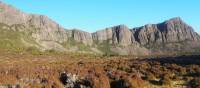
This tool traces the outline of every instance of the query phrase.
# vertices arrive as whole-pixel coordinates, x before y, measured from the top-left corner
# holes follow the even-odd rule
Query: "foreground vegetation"
[[[44,54],[38,55],[26,54],[12,53],[0,51],[0,86],[3,87],[29,88],[82,88],[189,88],[200,88],[200,56],[184,56],[176,57],[154,58],[142,58],[122,56],[107,57],[87,55],[76,54]]]

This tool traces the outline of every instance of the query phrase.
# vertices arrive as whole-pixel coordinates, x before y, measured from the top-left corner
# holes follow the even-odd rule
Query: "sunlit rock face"
[[[158,24],[149,24],[142,27],[132,29],[135,31],[135,35],[136,39],[140,44],[145,45],[157,43],[157,44],[164,43],[169,43],[185,41],[199,41],[199,37],[197,33],[195,32],[194,31],[192,27],[191,27],[181,20],[181,18],[177,17],[178,18],[173,18],[162,23]]]
[[[84,49],[86,48],[92,52],[100,51],[102,49],[107,51],[112,52],[112,51],[121,55],[126,55],[130,54],[135,55],[146,55],[151,54],[152,50],[158,52],[163,52],[163,50],[177,51],[190,51],[193,49],[198,49],[200,45],[200,38],[198,34],[194,31],[192,27],[188,25],[179,17],[173,18],[161,23],[157,24],[148,24],[141,27],[133,28],[129,28],[125,25],[120,25],[106,28],[102,30],[92,33],[87,32],[75,29],[71,30],[67,30],[54,21],[43,15],[30,14],[22,12],[10,5],[0,2],[0,23],[5,26],[0,28],[4,29],[8,29],[13,30],[16,32],[20,32],[25,33],[32,37],[32,41],[36,42],[35,46],[39,47],[43,50],[52,50],[50,49],[61,51],[66,51],[71,49],[69,48],[80,48],[80,45]],[[25,41],[27,45],[34,45],[29,41]],[[73,42],[77,44],[70,45],[69,43],[73,41]],[[75,49],[77,51],[81,49]],[[26,40],[25,38],[21,40]]]

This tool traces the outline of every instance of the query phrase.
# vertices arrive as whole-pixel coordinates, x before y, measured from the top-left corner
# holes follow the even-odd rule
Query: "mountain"
[[[164,51],[169,51],[188,52],[194,50],[194,48],[198,49],[199,47],[199,43],[200,39],[199,35],[195,32],[194,32],[193,28],[185,23],[180,17],[175,17],[177,18],[173,18],[162,23],[156,24],[149,24],[142,27],[134,28],[131,30],[134,31],[134,35],[137,42],[138,42],[143,46],[147,47],[148,48],[152,48],[157,51],[159,50]],[[195,50],[194,52],[196,52]]]
[[[157,24],[148,24],[144,26],[135,28],[129,28],[125,25],[120,25],[112,27],[106,28],[102,30],[92,33],[85,32],[78,29],[66,29],[57,23],[46,16],[33,14],[25,13],[17,9],[10,5],[0,2],[0,10],[1,8],[0,17],[0,31],[2,35],[0,35],[1,40],[0,41],[1,45],[0,48],[5,49],[11,50],[26,51],[31,51],[35,50],[44,51],[51,50],[63,52],[67,51],[88,53],[107,54],[112,55],[110,54],[129,55],[144,55],[157,54],[176,53],[174,54],[181,53],[195,53],[199,51],[200,47],[200,36],[195,32],[193,28],[185,23],[180,17],[176,17],[168,20],[164,22]]]
[[[9,5],[3,4],[5,3],[0,2],[0,7],[2,11],[1,10],[0,17],[0,23],[5,24],[9,26],[10,26],[10,30],[17,32],[24,32],[28,34],[38,45],[36,47],[44,49],[49,48],[57,48],[62,49],[62,46],[56,43],[61,43],[65,41],[67,41],[68,38],[67,33],[63,27],[62,27],[58,24],[50,19],[46,16],[40,15],[30,14],[24,13],[13,7]],[[28,43],[27,45],[29,45]]]
[[[162,23],[158,24],[149,24],[142,27],[132,29],[135,31],[135,35],[138,42],[143,45],[152,44],[168,43],[179,42],[187,40],[194,41],[199,41],[199,37],[197,33],[194,32],[192,27],[189,26],[180,19],[182,18],[176,17],[178,18],[173,18]]]

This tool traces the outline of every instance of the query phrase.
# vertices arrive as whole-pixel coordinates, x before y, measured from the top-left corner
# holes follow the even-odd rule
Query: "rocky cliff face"
[[[118,25],[120,26],[116,26],[112,28],[113,30],[113,37],[112,41],[113,39],[113,44],[119,44],[125,46],[130,45],[132,42],[131,38],[132,34],[128,27],[124,25]]]
[[[162,23],[158,24],[149,24],[142,27],[132,29],[135,31],[134,35],[136,39],[136,41],[143,45],[156,44],[170,43],[186,41],[199,41],[199,37],[197,33],[195,32],[194,32],[193,28],[189,26],[178,17],[177,18],[173,18]]]
[[[101,43],[105,41],[108,41],[111,45],[112,41],[111,42],[113,35],[113,33],[112,28],[106,28],[106,29],[98,31],[94,33],[92,33],[93,39],[95,41],[99,43]]]
[[[34,29],[32,36],[33,34],[33,37],[41,41],[55,41],[61,43],[67,41],[68,37],[66,34],[67,34],[67,33],[63,27],[62,27],[58,24],[47,17],[46,16],[38,15],[29,15],[29,19],[28,17],[26,24],[27,23],[29,24],[26,26],[31,27],[35,27],[36,29],[35,31]]]
[[[16,25],[25,27],[22,30],[22,28],[17,31],[25,32],[29,32],[30,34],[44,49],[47,48],[51,49],[52,46],[56,47],[57,47],[58,44],[56,43],[61,43],[67,41],[68,38],[67,33],[63,27],[62,27],[58,24],[50,19],[46,16],[41,15],[37,15],[24,13],[17,9],[9,5],[5,4],[1,2],[0,1],[0,6],[1,10],[0,15],[0,23],[3,23],[11,26]],[[50,43],[51,43],[53,44],[49,44]],[[50,46],[48,45],[52,45]]]
[[[72,32],[71,38],[75,40],[77,42],[82,43],[86,45],[90,45],[90,47],[93,43],[92,34],[90,33],[79,30],[73,29],[75,30],[71,30]]]
[[[93,34],[93,36],[94,40],[101,41],[109,40],[109,44],[110,43],[114,45],[120,45],[124,46],[125,51],[129,51],[130,54],[130,52],[135,53],[138,51],[146,51],[144,52],[139,52],[142,53],[147,53],[146,50],[143,49],[148,48],[149,52],[152,52],[152,50],[156,50],[156,52],[169,51],[169,52],[174,51],[180,52],[183,51],[190,51],[191,47],[198,47],[199,49],[200,43],[200,38],[198,34],[194,31],[192,27],[186,24],[181,18],[177,17],[168,20],[162,23],[156,24],[148,24],[144,26],[131,29],[130,29],[124,25],[121,25],[105,29],[106,30],[99,31]],[[114,49],[116,50],[115,51],[121,51],[124,50],[118,47]],[[130,51],[126,49],[130,49],[130,45],[134,51]],[[144,46],[142,47],[138,47],[138,45],[140,46]],[[118,50],[117,50],[116,49],[120,49]]]
[[[93,52],[101,50],[105,50],[115,52],[124,55],[130,54],[135,55],[147,55],[152,53],[152,50],[158,52],[162,52],[165,50],[170,50],[170,52],[177,50],[181,51],[182,50],[187,50],[189,51],[195,48],[199,49],[200,45],[200,38],[198,34],[194,31],[192,27],[188,25],[183,21],[179,17],[170,19],[162,23],[156,24],[148,24],[144,26],[130,29],[125,25],[120,25],[108,28],[98,31],[94,33],[90,33],[78,30],[68,30],[64,28],[46,16],[25,13],[9,5],[3,4],[5,3],[0,2],[0,23],[5,26],[0,27],[2,29],[0,30],[7,29],[17,32],[24,33],[30,37],[32,41],[37,43],[35,46],[40,49],[47,50],[51,49],[61,51],[65,51],[69,50],[62,44],[68,44],[72,40],[79,44],[83,50],[86,48],[90,48],[91,52]],[[24,41],[27,40],[23,38],[18,41],[24,42],[28,45],[34,45],[29,41]],[[69,49],[72,46],[68,46]],[[77,48],[73,50],[78,50]]]
[[[22,12],[19,10],[15,8],[10,5],[5,4],[2,2],[0,2],[0,10],[1,8],[0,17],[0,22],[2,22],[9,25],[18,24],[26,23],[26,19],[28,18],[27,14]]]
[[[114,47],[110,47],[112,51],[113,51],[120,54],[121,55],[125,55],[129,54],[133,55],[137,55],[141,54],[145,55],[149,54],[149,51],[144,47],[140,47],[139,43],[136,41],[135,40],[134,33],[125,25],[117,25],[119,26],[115,26],[113,27],[107,28],[104,30],[98,31],[92,34],[93,36],[93,40],[96,41],[101,44],[103,42],[105,43],[106,41],[109,45],[110,44]]]
[[[125,46],[130,45],[132,42],[132,34],[128,27],[124,25],[118,25],[120,26],[110,27],[112,28],[107,28],[104,30],[93,33],[93,39],[100,42],[104,41],[109,40],[109,43],[114,44],[119,44]]]

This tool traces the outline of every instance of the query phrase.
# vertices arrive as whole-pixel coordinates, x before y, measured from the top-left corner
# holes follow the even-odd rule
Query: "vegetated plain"
[[[187,56],[167,57],[155,57],[151,58],[145,57],[141,58],[130,56],[97,56],[84,54],[72,53],[45,53],[41,53],[36,55],[27,53],[15,53],[1,50],[0,57],[0,85],[5,87],[9,87],[14,86],[18,88],[65,88],[63,87],[70,88],[189,88],[200,88],[200,56],[196,55]]]

